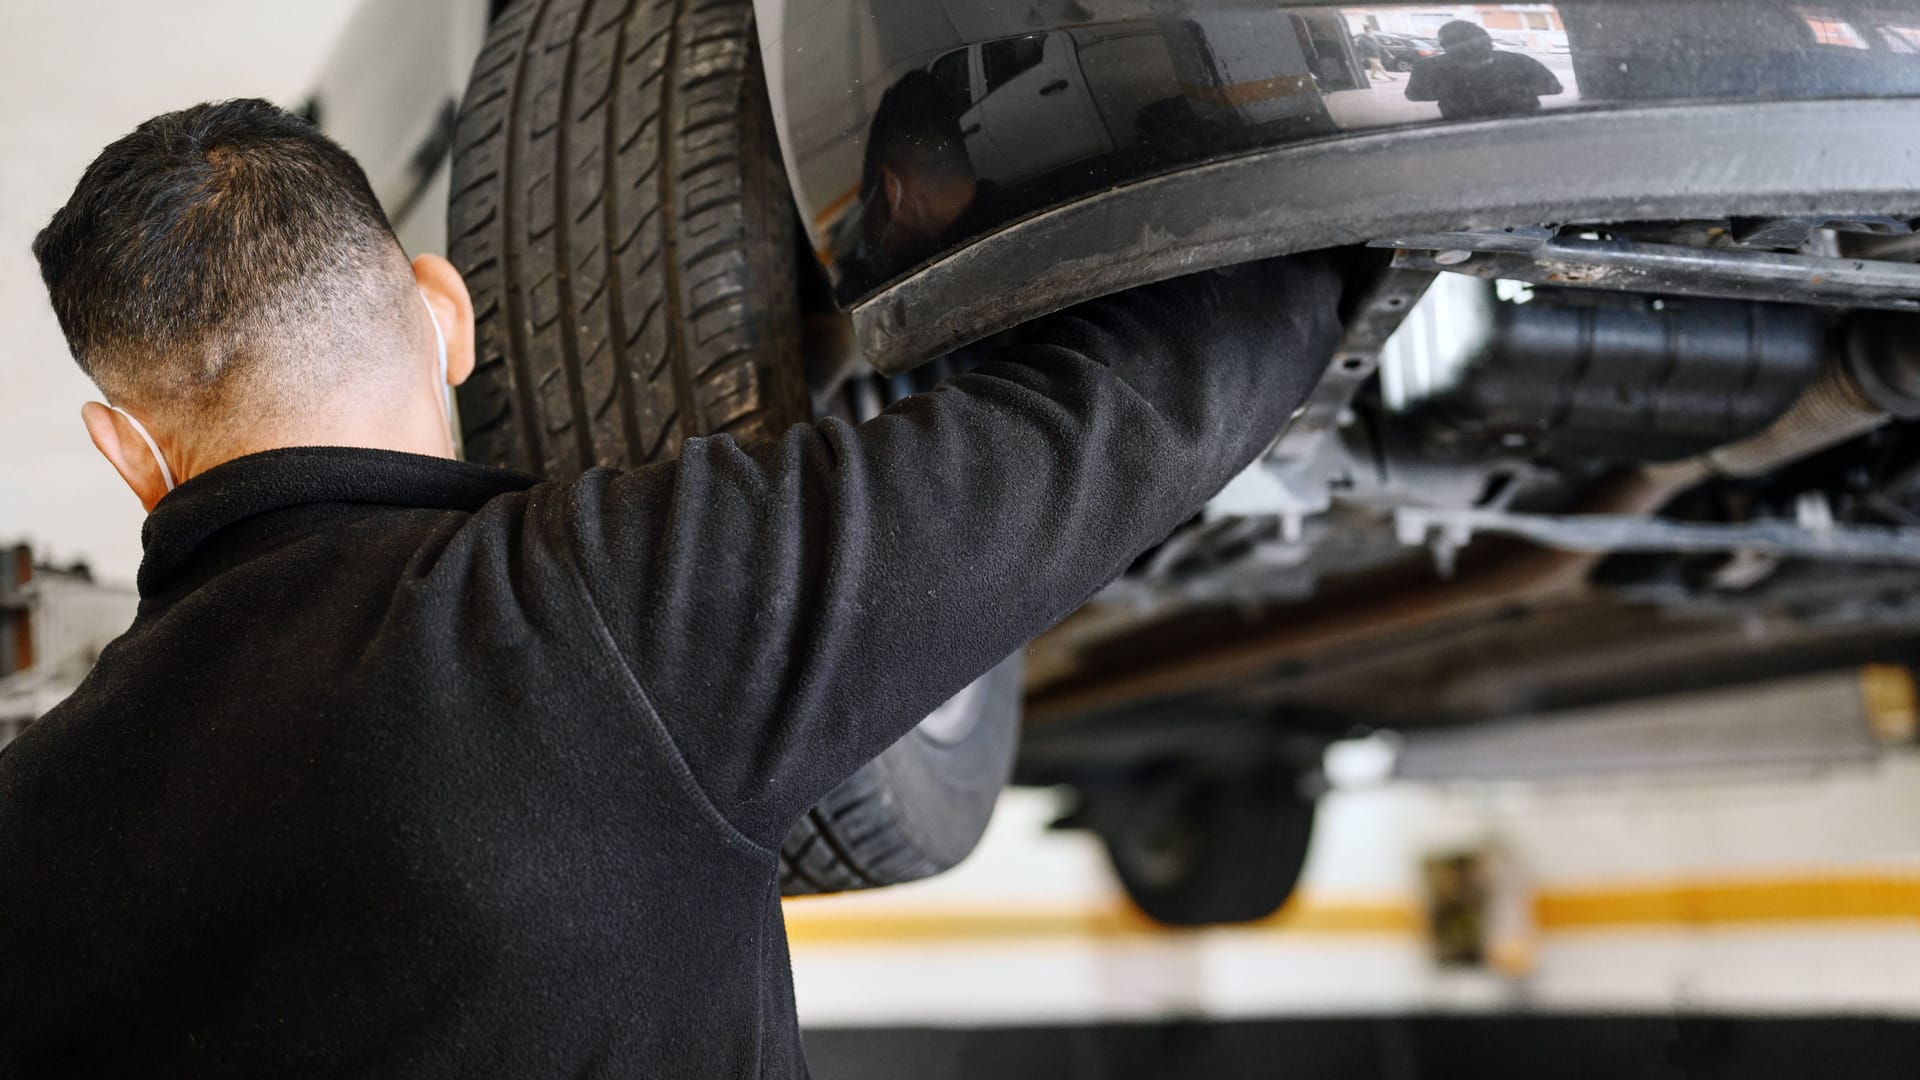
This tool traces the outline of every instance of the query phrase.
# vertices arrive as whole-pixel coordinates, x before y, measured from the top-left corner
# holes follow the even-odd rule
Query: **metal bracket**
[[[1394,511],[1395,533],[1404,545],[1431,547],[1443,573],[1450,572],[1456,552],[1481,532],[1515,537],[1547,547],[1576,552],[1654,552],[1751,553],[1830,561],[1920,566],[1920,528],[1841,525],[1802,510],[1806,524],[1774,520],[1732,524],[1696,523],[1628,515],[1539,515],[1490,510],[1407,507]]]
[[[1357,391],[1376,373],[1383,348],[1437,277],[1434,271],[1389,269],[1376,283],[1349,320],[1341,342],[1325,372],[1262,459],[1261,466],[1279,490],[1268,495],[1281,501],[1282,538],[1290,542],[1300,538],[1303,518],[1326,511],[1330,505],[1330,483],[1347,463],[1339,444],[1339,430],[1348,420]]]
[[[1865,259],[1554,236],[1551,228],[1515,227],[1501,230],[1431,234],[1375,241],[1372,246],[1395,248],[1394,267],[1412,270],[1448,271],[1485,278],[1622,291],[1751,300],[1795,302],[1920,312],[1920,265]]]
[[[1735,244],[1745,247],[1780,248],[1798,248],[1810,242],[1817,234],[1828,231],[1854,233],[1885,237],[1911,236],[1914,231],[1911,225],[1900,218],[1884,215],[1833,216],[1822,215],[1758,218],[1738,218],[1732,221],[1731,238]]]

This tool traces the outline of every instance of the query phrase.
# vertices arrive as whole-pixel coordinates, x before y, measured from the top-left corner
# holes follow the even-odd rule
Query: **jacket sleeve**
[[[1434,65],[1424,60],[1414,62],[1403,94],[1406,100],[1414,102],[1432,102],[1438,99],[1435,70]]]
[[[1276,261],[1176,280],[1085,304],[1036,324],[982,368],[903,401],[856,428],[834,420],[796,426],[770,444],[743,446],[724,436],[688,440],[677,460],[629,472],[598,470],[542,499],[604,625],[713,806],[747,836],[775,846],[797,816],[966,684],[1070,612],[1180,523],[1270,442],[1316,380],[1337,341],[1337,278],[1317,261]]]
[[[1555,96],[1561,94],[1564,88],[1550,68],[1530,57],[1525,57],[1527,64],[1527,85],[1529,92],[1537,96]]]

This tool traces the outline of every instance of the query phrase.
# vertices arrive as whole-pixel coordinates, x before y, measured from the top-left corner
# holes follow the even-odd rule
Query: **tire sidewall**
[[[1000,793],[1010,777],[1017,745],[1022,693],[1023,653],[1015,653],[981,677],[972,726],[963,738],[950,742],[939,741],[916,728],[900,739],[868,767],[902,840],[913,845],[936,870],[945,870],[965,858],[981,837]]]

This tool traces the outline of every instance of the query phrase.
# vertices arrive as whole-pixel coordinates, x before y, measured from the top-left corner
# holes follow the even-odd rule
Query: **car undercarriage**
[[[1018,778],[1076,787],[1083,807],[1067,822],[1098,830],[1137,898],[1140,866],[1160,866],[1168,880],[1203,881],[1209,865],[1249,855],[1207,846],[1248,829],[1219,808],[1278,785],[1304,794],[1268,806],[1268,818],[1307,815],[1321,744],[1378,728],[1407,731],[1575,709],[1868,663],[1911,661],[1920,631],[1920,445],[1908,420],[1920,414],[1920,238],[1903,218],[1819,217],[1528,227],[1382,239],[1371,250],[1391,254],[1347,319],[1347,335],[1318,386],[1274,445],[1190,522],[1030,651],[1027,725]],[[1245,914],[1273,901],[1245,879]],[[1229,889],[1215,881],[1194,893],[1221,904]],[[1205,903],[1173,910],[1213,918]]]
[[[1417,723],[1500,713],[1630,692],[1691,640],[1701,650],[1737,623],[1736,650],[1756,671],[1776,668],[1765,649],[1833,651],[1854,637],[1871,653],[1914,624],[1912,565],[1920,556],[1912,435],[1901,422],[1920,410],[1914,307],[1920,245],[1904,220],[1820,219],[1497,230],[1389,240],[1393,263],[1354,313],[1337,359],[1285,435],[1195,521],[1144,558],[1034,663],[1031,716],[1042,721],[1212,684],[1217,694],[1227,661],[1190,665],[1159,635],[1193,641],[1209,622],[1231,637],[1271,639],[1258,663],[1274,669],[1236,687],[1324,721]],[[1497,669],[1510,681],[1524,658],[1605,649],[1608,621],[1626,645],[1667,642],[1629,670],[1608,662],[1602,686],[1581,682],[1578,664],[1491,695],[1486,665],[1432,665],[1408,695],[1410,670],[1393,679],[1395,706],[1367,708],[1364,685],[1342,690],[1337,656],[1362,647],[1367,672],[1393,655],[1387,644],[1444,624],[1450,640],[1518,632],[1534,640],[1502,645]],[[1580,608],[1584,632],[1519,630],[1516,623]],[[1102,664],[1126,670],[1124,688],[1101,687]],[[1145,665],[1114,642],[1131,641],[1156,661]]]

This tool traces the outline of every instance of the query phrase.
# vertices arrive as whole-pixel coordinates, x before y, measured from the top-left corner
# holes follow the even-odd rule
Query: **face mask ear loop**
[[[438,365],[438,385],[442,395],[443,417],[448,428],[450,441],[457,449],[458,444],[453,435],[453,399],[452,388],[448,383],[449,362],[447,344],[442,330],[430,303],[422,290],[419,294],[435,333]]]
[[[154,439],[142,423],[125,410],[117,406],[109,405],[110,409],[125,418],[148,447],[157,464],[167,491],[171,492],[176,485],[167,462]]]

